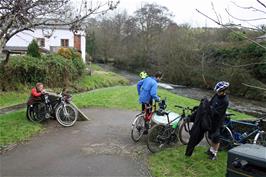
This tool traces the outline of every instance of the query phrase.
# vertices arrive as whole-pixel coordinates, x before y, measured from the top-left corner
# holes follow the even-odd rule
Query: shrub
[[[67,60],[63,57],[57,54],[50,54],[48,55],[43,55],[41,58],[37,59],[28,55],[24,56],[16,56],[12,57],[10,61],[4,68],[2,67],[0,72],[1,86],[1,90],[15,90],[14,86],[18,83],[30,85],[34,85],[37,82],[42,82],[46,85],[50,87],[60,87],[80,78],[84,71],[85,67],[81,60],[77,59],[76,60],[70,59],[72,60]]]
[[[73,58],[72,53],[70,48],[63,48],[63,47],[59,49],[57,53],[67,59],[72,59]]]
[[[39,58],[41,55],[39,49],[38,42],[37,44],[36,40],[32,40],[32,42],[28,45],[27,52],[28,55],[34,57]]]

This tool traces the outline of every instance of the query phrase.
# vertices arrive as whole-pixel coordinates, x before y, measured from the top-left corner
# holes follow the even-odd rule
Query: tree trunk
[[[3,52],[5,46],[7,42],[8,41],[4,38],[1,38],[0,41],[0,57],[5,58],[5,59],[4,63],[7,64],[9,59],[9,55],[7,55],[4,53]]]

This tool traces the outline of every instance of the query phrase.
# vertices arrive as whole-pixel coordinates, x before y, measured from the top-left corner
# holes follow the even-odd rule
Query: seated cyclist
[[[162,72],[158,71],[154,76],[155,77],[147,77],[144,79],[139,81],[137,85],[137,89],[139,97],[139,103],[142,104],[142,111],[146,110],[144,109],[151,106],[152,104],[152,100],[159,101],[160,99],[158,95],[157,94],[158,82],[161,80],[162,76]],[[148,128],[148,124],[147,123],[146,128]],[[147,133],[146,131],[145,133]]]
[[[45,93],[44,85],[41,83],[36,83],[36,86],[32,88],[31,93],[31,95],[29,101],[30,103],[28,104],[33,104],[31,103],[35,102],[41,101],[41,96],[44,92]]]
[[[226,109],[228,108],[229,102],[228,96],[226,95],[226,91],[229,87],[229,83],[224,81],[222,81],[217,83],[214,89],[216,93],[212,98],[210,102],[211,114],[211,130],[207,133],[209,133],[209,138],[211,139],[212,143],[212,144],[210,148],[207,152],[208,155],[211,160],[216,160],[217,158],[217,154],[220,144],[220,129],[222,128],[224,121],[226,113]]]

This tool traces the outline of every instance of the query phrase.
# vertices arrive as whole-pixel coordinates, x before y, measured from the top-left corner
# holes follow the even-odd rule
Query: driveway
[[[146,163],[145,156],[148,152],[145,144],[145,140],[136,144],[130,138],[130,133],[131,123],[134,118],[135,112],[125,110],[97,109],[83,109],[84,113],[91,119],[90,121],[78,122],[72,127],[68,128],[64,128],[58,125],[56,121],[50,121],[47,126],[46,132],[32,138],[32,140],[20,145],[14,149],[1,155],[1,172],[0,176],[150,176]]]

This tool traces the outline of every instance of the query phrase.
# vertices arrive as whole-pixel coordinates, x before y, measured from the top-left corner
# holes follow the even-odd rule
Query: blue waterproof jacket
[[[159,101],[160,99],[158,95],[157,94],[157,90],[158,86],[156,78],[152,77],[148,77],[144,79],[139,81],[137,85],[137,89],[139,97],[139,102],[142,103],[149,103],[150,101],[150,100],[154,99],[155,101]]]

